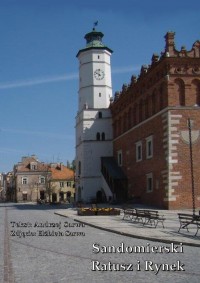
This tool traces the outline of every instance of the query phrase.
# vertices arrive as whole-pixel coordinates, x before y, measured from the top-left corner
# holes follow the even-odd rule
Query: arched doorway
[[[67,200],[70,204],[71,196],[71,192],[69,190],[67,193]]]
[[[60,201],[64,201],[64,192],[60,192]]]
[[[45,199],[45,192],[44,191],[40,191],[40,199],[43,200]]]
[[[97,203],[99,203],[103,202],[103,196],[102,191],[98,190],[100,191],[97,191],[96,195],[96,199]]]
[[[52,193],[52,202],[57,202],[57,194],[56,193]]]

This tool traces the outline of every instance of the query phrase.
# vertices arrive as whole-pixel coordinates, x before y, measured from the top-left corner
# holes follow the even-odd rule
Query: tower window
[[[100,55],[98,55],[98,59],[100,59]]]
[[[102,132],[102,141],[105,141],[105,134],[106,133]]]
[[[100,112],[98,114],[100,119],[101,117],[102,119],[102,112]]]
[[[81,175],[81,161],[79,161],[78,164],[78,174]]]
[[[99,97],[101,97],[101,93],[99,93]]]
[[[98,140],[99,142],[100,138],[100,133],[98,131],[96,135],[96,140]]]

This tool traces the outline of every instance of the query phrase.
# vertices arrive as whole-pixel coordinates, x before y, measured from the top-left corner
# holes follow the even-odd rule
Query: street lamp
[[[193,158],[193,149],[192,145],[199,139],[200,135],[200,131],[198,130],[192,130],[192,122],[190,118],[188,118],[187,123],[188,121],[187,127],[188,125],[188,130],[182,130],[181,133],[181,137],[184,142],[189,145],[190,161],[191,182],[192,203],[193,215],[195,215],[195,193],[194,176]]]
[[[37,182],[36,181],[37,191],[37,204],[39,199],[38,196],[38,187],[39,183]]]
[[[190,155],[190,160],[191,174],[191,178],[192,194],[192,201],[193,211],[193,215],[195,215],[195,198],[194,183],[194,177],[193,162],[193,158],[192,143],[191,125],[191,121],[189,117],[188,119],[188,123],[189,135],[189,139]]]

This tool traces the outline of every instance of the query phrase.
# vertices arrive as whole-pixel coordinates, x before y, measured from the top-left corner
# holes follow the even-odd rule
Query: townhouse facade
[[[58,202],[56,201],[63,202],[70,202],[68,203],[74,202],[75,198],[74,177],[74,171],[63,165],[64,164],[51,163],[50,166],[51,177],[49,182],[50,194],[50,201],[53,202]]]
[[[36,156],[33,155],[29,157],[22,157],[22,161],[15,165],[14,166],[15,187],[16,195],[16,201],[19,202],[23,201],[25,202],[29,201],[30,202],[34,202],[45,199],[45,193],[47,189],[47,185],[50,178],[49,166],[46,164],[42,162],[40,162]]]

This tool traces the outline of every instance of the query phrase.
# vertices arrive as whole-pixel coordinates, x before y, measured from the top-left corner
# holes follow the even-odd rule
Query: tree
[[[67,168],[71,169],[71,170],[75,171],[76,167],[75,163],[75,159],[74,161],[73,159],[71,163],[68,159],[67,161]]]

